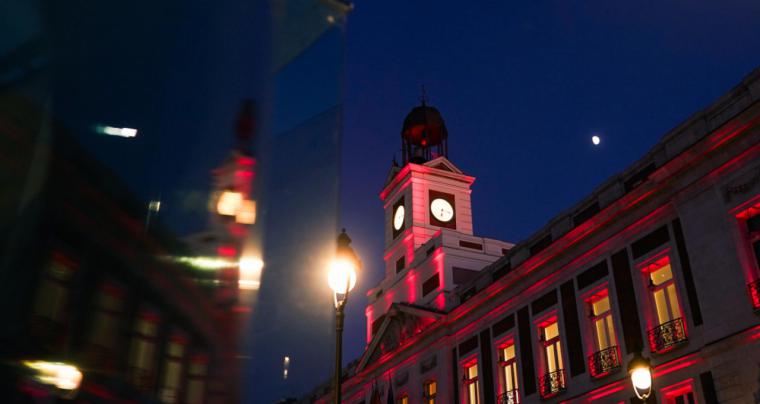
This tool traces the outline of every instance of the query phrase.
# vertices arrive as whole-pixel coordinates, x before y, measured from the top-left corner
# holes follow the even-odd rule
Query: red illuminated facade
[[[381,194],[386,216],[385,279],[368,293],[367,320],[367,348],[343,384],[345,403],[369,403],[371,397],[381,395],[381,402],[396,402],[406,396],[413,403],[625,403],[632,402],[633,391],[625,369],[636,351],[652,359],[654,402],[673,403],[751,402],[760,390],[760,286],[760,70],[756,70],[726,95],[667,134],[645,156],[517,246],[472,235],[469,188],[474,179],[460,172],[442,153],[426,148],[431,140],[447,138],[440,114],[420,113],[411,120],[423,128],[404,128],[405,166],[393,168]],[[320,390],[306,401],[330,402],[330,390]],[[428,127],[421,117],[441,120]],[[433,399],[427,394],[431,383],[436,387]],[[431,208],[433,199],[444,199],[435,208]],[[436,136],[424,136],[429,127]]]

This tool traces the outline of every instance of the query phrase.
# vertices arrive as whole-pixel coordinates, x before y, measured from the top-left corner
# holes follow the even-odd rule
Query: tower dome
[[[404,158],[404,164],[410,162],[419,164],[440,156],[447,156],[447,141],[448,133],[443,119],[439,111],[434,107],[426,105],[424,98],[422,104],[412,109],[408,114],[404,120],[403,127],[401,133]]]

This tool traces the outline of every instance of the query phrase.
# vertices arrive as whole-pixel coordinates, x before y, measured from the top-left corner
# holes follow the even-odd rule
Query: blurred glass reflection
[[[317,268],[323,268],[336,229],[345,14],[351,6],[339,0],[235,1],[211,7],[207,2],[185,1],[108,3],[11,0],[0,5],[0,94],[0,299],[5,315],[0,327],[0,402],[54,401],[63,398],[77,402],[215,403],[268,402],[302,393],[291,389],[292,382],[312,386],[328,374],[329,352],[308,348],[330,343],[329,303]]]

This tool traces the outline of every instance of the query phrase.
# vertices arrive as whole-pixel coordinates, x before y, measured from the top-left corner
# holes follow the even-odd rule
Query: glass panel
[[[515,349],[514,345],[510,345],[503,349],[503,359],[504,361],[508,361],[515,358]]]
[[[662,284],[672,279],[672,274],[670,265],[668,264],[650,273],[650,277],[652,281],[653,285],[657,286]]]
[[[597,337],[597,342],[599,350],[607,349],[608,345],[608,338],[604,318],[594,320],[595,329]]]
[[[477,377],[478,375],[477,369],[477,365],[474,365],[467,368],[468,379],[473,379]]]
[[[560,341],[556,341],[556,350],[558,366],[558,369],[562,369],[564,368],[563,363],[562,352],[561,345]]]
[[[551,344],[546,347],[547,364],[548,372],[553,372],[557,370],[556,363],[555,349],[554,344]]]
[[[610,310],[610,306],[609,299],[608,297],[604,297],[592,303],[593,313],[593,314],[597,316],[602,314]]]
[[[663,324],[671,320],[668,309],[664,290],[660,289],[653,292],[657,314],[658,316],[659,324]]]
[[[670,284],[666,289],[668,296],[671,319],[677,318],[681,317],[680,311],[680,307],[678,301],[674,284]]]
[[[606,320],[608,335],[608,346],[612,346],[617,345],[616,339],[616,335],[614,329],[613,321],[612,319],[612,315],[608,315],[605,320]]]
[[[544,336],[546,341],[548,341],[558,336],[559,335],[557,322],[554,322],[544,328]]]

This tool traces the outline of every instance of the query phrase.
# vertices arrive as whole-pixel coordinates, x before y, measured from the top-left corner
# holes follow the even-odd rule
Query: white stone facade
[[[448,270],[442,291],[447,302],[441,309],[425,298],[384,300],[375,294],[381,289],[409,296],[403,287],[406,272],[386,271],[386,280],[370,292],[369,312],[386,314],[383,326],[373,334],[368,327],[369,347],[343,384],[344,403],[370,403],[375,390],[386,404],[390,389],[397,400],[406,395],[409,403],[428,403],[422,392],[425,382],[436,381],[435,403],[471,403],[465,365],[477,365],[477,403],[497,403],[506,390],[498,349],[512,343],[516,352],[517,388],[520,403],[630,403],[634,394],[625,369],[634,352],[641,350],[654,366],[654,396],[649,403],[759,403],[760,393],[760,287],[754,298],[749,285],[760,278],[760,266],[753,245],[759,234],[751,231],[760,214],[760,68],[746,77],[737,87],[666,135],[642,159],[601,186],[589,197],[553,220],[533,236],[513,247],[443,228],[418,243],[408,261],[418,277],[424,278],[434,266],[435,256],[426,254],[430,247],[447,255],[447,268],[483,261],[476,278],[455,286]],[[602,350],[592,304],[606,297],[610,304],[612,343]],[[546,331],[556,321],[558,325],[561,363],[550,363],[548,345],[557,340]],[[461,239],[485,245],[483,256],[503,256],[488,264],[459,245]],[[552,366],[562,380],[541,384]],[[392,236],[388,244],[387,268],[392,270],[394,247]],[[316,402],[330,402],[329,390],[313,395]],[[386,212],[394,204],[386,198]],[[615,357],[599,355],[603,351]]]

